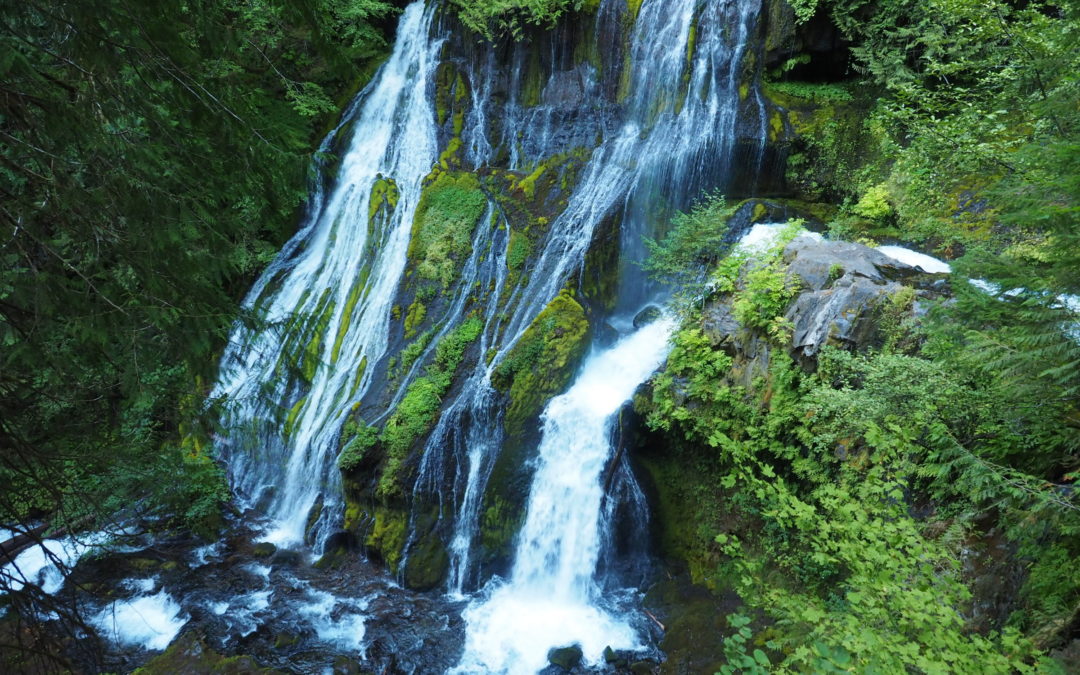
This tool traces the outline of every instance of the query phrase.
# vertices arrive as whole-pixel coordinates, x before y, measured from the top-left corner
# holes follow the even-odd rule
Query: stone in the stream
[[[581,662],[583,654],[581,647],[575,644],[571,646],[551,649],[548,653],[548,658],[549,662],[566,670],[570,670]]]
[[[277,547],[273,543],[267,542],[262,542],[255,545],[251,553],[256,557],[261,558],[268,558],[273,555],[277,551]]]
[[[634,317],[633,323],[634,329],[639,329],[647,325],[652,323],[661,317],[662,313],[660,308],[655,305],[649,305],[643,309]]]
[[[635,675],[651,675],[657,671],[657,663],[650,661],[644,660],[633,663],[630,667],[630,671]]]

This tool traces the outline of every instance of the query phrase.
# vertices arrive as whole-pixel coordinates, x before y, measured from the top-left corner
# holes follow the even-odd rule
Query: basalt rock
[[[854,350],[862,350],[873,345],[880,335],[881,326],[876,313],[882,302],[907,287],[917,288],[915,298],[927,298],[938,295],[945,289],[938,282],[944,280],[945,275],[931,275],[918,268],[900,262],[862,244],[821,240],[803,236],[791,242],[784,251],[784,259],[788,264],[788,276],[802,283],[803,291],[790,306],[784,317],[794,326],[789,351],[806,365],[825,345],[835,345]]]
[[[570,670],[580,663],[583,655],[582,648],[578,645],[573,645],[567,647],[551,649],[548,654],[548,658],[549,662],[566,670]]]

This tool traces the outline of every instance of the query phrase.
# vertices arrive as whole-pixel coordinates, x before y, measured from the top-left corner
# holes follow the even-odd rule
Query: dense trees
[[[385,47],[383,20],[392,16],[392,5],[378,0],[322,0],[312,3],[265,0],[225,3],[205,1],[152,3],[118,0],[40,3],[6,0],[0,4],[0,478],[0,523],[87,522],[125,508],[130,515],[160,509],[204,523],[228,494],[193,422],[240,295],[254,273],[274,254],[294,221],[306,193],[310,152],[332,114]]]

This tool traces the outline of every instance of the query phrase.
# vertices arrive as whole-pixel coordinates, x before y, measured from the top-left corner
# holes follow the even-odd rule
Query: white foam
[[[213,559],[218,558],[221,554],[224,547],[224,543],[220,541],[212,544],[197,548],[192,551],[192,568],[204,566]]]
[[[255,631],[259,625],[258,614],[269,608],[273,593],[270,589],[235,596],[229,601],[216,602],[207,605],[215,615],[224,617],[231,631],[235,631],[243,638]]]
[[[149,650],[165,650],[186,623],[189,617],[181,615],[180,605],[163,590],[156,594],[141,596],[112,603],[99,612],[91,621],[111,640],[120,646],[137,646]]]
[[[10,589],[16,591],[28,584],[35,585],[48,594],[54,594],[61,589],[64,583],[64,575],[58,565],[69,568],[75,564],[81,556],[93,548],[99,547],[109,539],[109,534],[102,532],[77,536],[43,540],[40,545],[34,545],[19,554],[14,561],[4,565],[0,573],[6,578]]]
[[[298,611],[312,626],[321,641],[330,643],[346,650],[364,654],[364,638],[366,633],[365,616],[361,613],[366,607],[366,603],[355,599],[337,597],[329,593],[309,588],[308,593],[309,602],[299,606]]]
[[[887,246],[879,246],[876,250],[893,259],[911,266],[920,268],[926,273],[951,273],[951,265],[931,256],[901,246],[889,245]]]
[[[142,579],[128,579],[122,582],[121,586],[131,591],[143,594],[151,593],[155,588],[157,584],[156,576]]]
[[[762,252],[775,244],[779,238],[791,225],[786,223],[760,223],[753,225],[749,231],[741,237],[737,245],[737,249],[747,253]],[[819,241],[823,239],[821,234],[804,230],[799,232],[798,237],[804,237]]]
[[[639,635],[626,623],[597,608],[584,603],[570,603],[548,596],[523,593],[509,586],[503,586],[494,591],[487,602],[469,606],[463,614],[468,626],[466,650],[462,663],[451,672],[461,674],[482,672],[503,673],[510,675],[531,675],[548,666],[548,653],[551,648],[579,644],[585,662],[597,664],[601,663],[604,649],[609,646],[615,649],[634,649],[639,647]]]

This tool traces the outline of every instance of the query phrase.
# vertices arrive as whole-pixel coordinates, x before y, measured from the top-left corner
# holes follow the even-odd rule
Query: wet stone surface
[[[181,626],[174,638],[160,636],[155,649],[145,649],[158,627],[149,615],[149,629],[118,616],[119,633],[126,635],[141,630],[151,636],[138,643],[107,642],[106,670],[126,673],[142,665],[148,673],[199,672],[272,672],[397,673],[445,672],[459,660],[463,636],[462,603],[447,601],[441,593],[415,593],[400,587],[380,568],[351,553],[332,568],[319,569],[309,554],[267,547],[253,542],[253,531],[239,527],[212,545],[192,539],[153,540],[136,538],[114,552],[79,563],[61,593],[93,618],[109,608],[152,598],[167,598],[174,613],[171,626]]]

